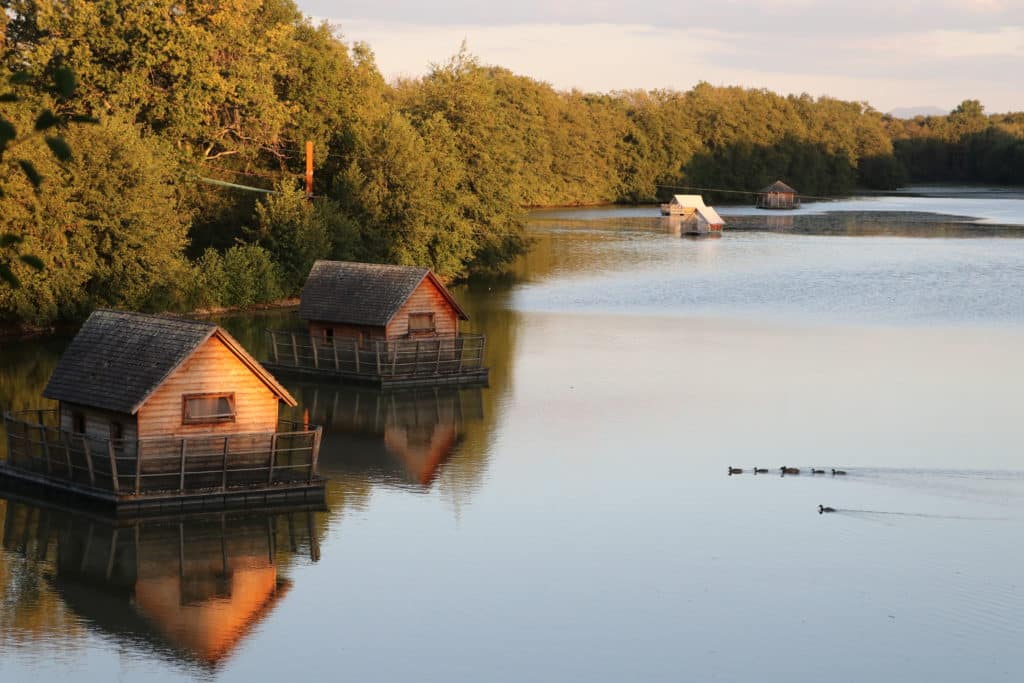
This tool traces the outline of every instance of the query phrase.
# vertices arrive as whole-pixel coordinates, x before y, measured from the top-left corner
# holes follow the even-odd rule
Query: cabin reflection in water
[[[292,584],[279,572],[302,555],[316,562],[320,555],[314,510],[224,513],[176,518],[117,520],[8,499],[3,524],[3,549],[31,560],[53,563],[52,587],[61,600],[92,627],[127,641],[144,643],[158,651],[211,668],[227,658],[253,626],[266,617]]]
[[[321,464],[327,477],[349,474],[359,474],[389,483],[429,488],[462,439],[466,423],[483,419],[482,393],[480,388],[460,389],[449,387],[425,388],[395,392],[384,392],[365,389],[307,386],[299,389],[300,403],[308,407],[308,420],[324,427]]]

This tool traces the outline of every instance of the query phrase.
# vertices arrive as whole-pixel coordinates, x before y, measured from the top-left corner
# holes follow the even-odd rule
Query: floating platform
[[[263,506],[281,503],[315,503],[324,499],[324,481],[318,474],[318,459],[322,429],[288,423],[295,431],[260,433],[147,438],[135,440],[104,439],[59,428],[56,411],[37,410],[3,415],[7,436],[7,460],[0,462],[0,476],[60,495],[83,499],[120,512],[153,509],[169,512],[241,506]]]
[[[408,387],[437,386],[486,386],[489,380],[489,368],[483,367],[484,335],[465,335],[416,339],[380,340],[362,340],[338,337],[325,338],[307,333],[267,330],[270,339],[271,357],[263,362],[264,367],[275,373],[386,389]]]

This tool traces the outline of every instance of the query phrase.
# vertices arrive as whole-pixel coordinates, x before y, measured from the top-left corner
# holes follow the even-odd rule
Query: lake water
[[[806,208],[792,218],[723,206],[721,213],[736,228],[715,239],[686,239],[651,207],[543,211],[532,214],[533,249],[509,275],[456,289],[476,329],[488,335],[489,388],[386,394],[287,381],[312,420],[326,425],[321,468],[329,479],[326,511],[271,511],[119,524],[0,492],[0,681],[153,681],[396,680],[451,681],[1017,681],[1024,677],[1024,353],[1024,201],[1018,195],[947,192],[929,197],[868,198]],[[0,352],[0,405],[33,407],[65,340],[5,343]],[[223,322],[250,349],[263,352],[262,327],[298,324],[289,312],[224,318]],[[845,469],[846,476],[807,475],[810,466]],[[800,476],[779,476],[782,464],[804,469]],[[838,511],[820,516],[819,503]]]

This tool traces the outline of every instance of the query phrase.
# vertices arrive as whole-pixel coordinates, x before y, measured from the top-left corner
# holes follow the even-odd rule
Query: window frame
[[[206,392],[202,393],[182,394],[182,425],[234,423],[236,420],[237,412],[234,392]],[[227,398],[230,410],[230,414],[196,417],[189,415],[189,401],[197,399],[214,399]]]
[[[408,332],[412,334],[431,333],[436,332],[436,315],[434,311],[421,311],[419,312],[410,312],[408,315]],[[429,327],[414,327],[412,323],[414,316],[426,316],[429,320]]]

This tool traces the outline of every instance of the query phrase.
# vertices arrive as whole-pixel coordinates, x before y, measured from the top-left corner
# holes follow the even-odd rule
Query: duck
[[[811,474],[824,474],[827,472],[823,469],[818,469],[812,468],[811,470]]]
[[[762,468],[754,467],[753,469],[753,473],[756,474],[762,473],[767,473],[770,471],[766,468]]]
[[[819,504],[819,514],[830,513],[836,512],[835,508],[824,506]]]
[[[847,473],[846,471],[833,468],[831,471],[833,476],[840,475],[846,475]]]
[[[788,474],[795,475],[801,474],[799,468],[783,466],[779,468],[782,475]]]
[[[730,476],[734,474],[742,474],[744,469],[740,468],[736,468],[729,466],[728,471],[728,473]]]

